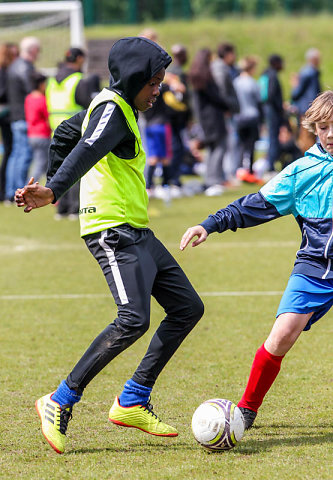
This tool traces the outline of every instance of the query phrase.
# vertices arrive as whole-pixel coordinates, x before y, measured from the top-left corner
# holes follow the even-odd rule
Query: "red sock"
[[[282,360],[284,356],[275,356],[268,352],[263,344],[257,351],[253,362],[248,382],[244,393],[238,405],[240,407],[247,408],[257,412],[262,403],[265,396],[278,374],[280,369]]]

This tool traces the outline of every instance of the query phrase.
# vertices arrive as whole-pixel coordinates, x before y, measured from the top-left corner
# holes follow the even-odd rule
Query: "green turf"
[[[61,456],[53,452],[43,439],[34,407],[35,399],[51,391],[66,375],[92,339],[114,316],[116,311],[99,268],[80,239],[77,222],[53,220],[54,206],[27,214],[15,207],[0,206],[2,225],[0,237],[1,272],[0,285],[1,329],[0,363],[1,367],[0,478],[49,479],[197,479],[208,480],[217,478],[250,479],[332,479],[332,355],[329,339],[332,328],[331,312],[302,337],[284,361],[282,370],[259,414],[256,425],[232,451],[219,454],[207,454],[193,439],[190,426],[192,413],[201,402],[211,397],[222,397],[237,401],[243,392],[254,353],[269,331],[279,300],[279,292],[285,288],[300,236],[293,218],[284,218],[257,228],[211,236],[203,246],[179,252],[179,240],[186,227],[200,222],[208,213],[252,190],[248,187],[228,192],[220,198],[193,197],[173,201],[169,209],[156,199],[150,204],[151,226],[184,268],[205,302],[205,317],[190,335],[162,373],[153,392],[153,405],[163,419],[178,428],[180,435],[175,439],[159,439],[140,432],[111,425],[106,419],[115,395],[120,393],[124,381],[131,376],[163,314],[153,300],[152,307],[152,325],[148,333],[127,351],[123,353],[90,384],[69,425],[67,452]],[[271,292],[271,295],[254,295],[250,292]],[[236,292],[249,292],[248,296],[235,296]],[[71,294],[79,294],[79,298],[65,298]]]

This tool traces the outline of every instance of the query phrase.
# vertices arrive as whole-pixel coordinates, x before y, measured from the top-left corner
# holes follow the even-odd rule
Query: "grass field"
[[[27,215],[17,208],[0,206],[2,225],[0,237],[1,273],[0,283],[1,329],[1,366],[0,479],[90,479],[209,480],[217,478],[279,480],[293,479],[316,480],[332,479],[332,443],[333,439],[332,406],[332,351],[329,337],[332,333],[332,313],[327,314],[309,333],[304,333],[285,360],[280,374],[262,407],[255,426],[231,452],[210,455],[195,443],[190,426],[193,411],[205,398],[222,397],[237,401],[243,392],[254,353],[267,334],[273,321],[280,295],[286,284],[300,239],[298,228],[292,218],[284,218],[257,228],[211,236],[203,246],[180,253],[178,246],[180,238],[186,227],[199,222],[209,213],[251,190],[248,186],[227,193],[219,199],[200,196],[173,201],[169,209],[156,199],[150,204],[151,226],[182,265],[205,302],[206,310],[202,321],[186,340],[162,373],[153,392],[154,409],[165,420],[178,428],[180,435],[175,439],[159,439],[140,432],[111,425],[106,419],[115,395],[120,393],[125,380],[131,376],[164,313],[153,300],[151,328],[147,334],[100,373],[88,387],[80,404],[75,407],[73,420],[69,423],[67,452],[60,457],[43,440],[34,406],[35,399],[51,391],[63,379],[91,341],[115,316],[116,311],[102,274],[79,237],[77,222],[54,221],[54,207],[48,207]]]

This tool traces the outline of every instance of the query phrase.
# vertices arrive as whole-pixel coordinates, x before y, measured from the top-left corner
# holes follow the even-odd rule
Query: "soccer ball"
[[[199,444],[205,448],[213,451],[228,450],[232,448],[242,439],[244,432],[244,421],[243,416],[239,408],[231,401],[224,399],[211,399],[202,403],[195,411],[192,418],[192,430],[195,438]]]

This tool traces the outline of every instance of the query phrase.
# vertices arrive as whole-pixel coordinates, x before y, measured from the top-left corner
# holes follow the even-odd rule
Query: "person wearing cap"
[[[172,58],[158,45],[147,38],[129,37],[120,40],[113,45],[109,54],[110,86],[95,97],[85,113],[81,112],[61,124],[55,132],[54,139],[59,156],[66,151],[65,159],[45,187],[32,181],[16,193],[17,206],[25,207],[26,212],[53,203],[81,178],[80,204],[80,218],[81,234],[88,248],[101,267],[118,309],[117,318],[98,335],[67,377],[55,391],[37,400],[36,407],[42,422],[42,431],[47,441],[58,454],[64,452],[67,424],[71,417],[73,405],[79,401],[84,390],[94,377],[118,355],[140,338],[149,329],[151,296],[162,306],[166,314],[152,338],[147,351],[132,377],[126,382],[120,396],[116,398],[109,412],[109,420],[118,425],[137,428],[149,434],[164,437],[178,436],[176,429],[160,420],[149,401],[152,389],[160,373],[203,314],[203,303],[178,263],[148,227],[148,198],[144,177],[145,155],[137,123],[138,114],[151,108],[160,94],[160,87]],[[70,151],[73,138],[77,139],[76,146]],[[67,326],[68,334],[76,334]]]

